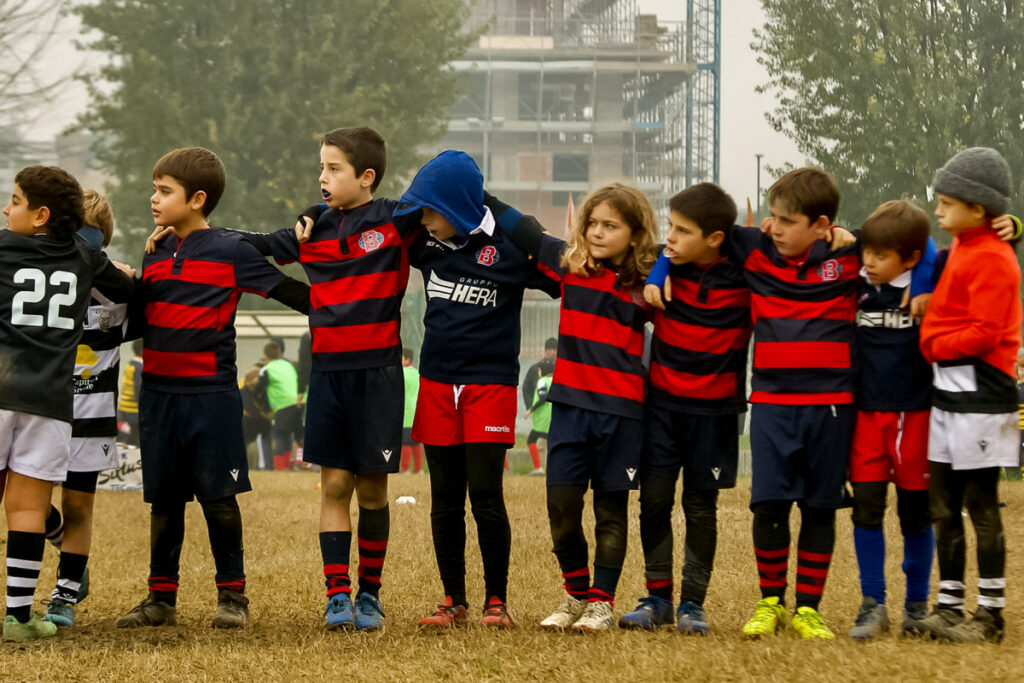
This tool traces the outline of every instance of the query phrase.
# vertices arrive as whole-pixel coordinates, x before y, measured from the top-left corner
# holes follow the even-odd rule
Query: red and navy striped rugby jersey
[[[705,415],[739,413],[745,410],[747,350],[751,333],[750,293],[741,267],[733,261],[724,258],[706,267],[691,263],[672,265],[669,272],[673,300],[666,302],[666,311],[656,311],[651,353],[649,401],[653,406]]]
[[[401,363],[401,342],[400,333],[401,305],[409,275],[408,246],[421,229],[419,211],[399,218],[392,215],[397,204],[394,200],[377,199],[351,210],[327,209],[317,218],[309,240],[300,244],[291,227],[264,236],[247,232],[246,237],[281,264],[299,261],[311,284],[310,326],[312,335],[312,369],[318,371],[346,370],[378,367]]]
[[[833,251],[825,241],[816,241],[803,262],[780,255],[770,236],[756,229],[736,226],[731,233],[728,243],[731,254],[742,265],[750,289],[754,336],[751,403],[798,405],[848,404],[853,402],[856,383],[854,351],[855,345],[855,320],[860,284],[859,242]]]
[[[557,358],[548,400],[590,410],[638,419],[643,419],[646,375],[642,362],[644,347],[644,326],[649,317],[649,308],[644,302],[641,289],[624,289],[619,286],[618,274],[609,268],[588,277],[575,276],[560,265],[560,256],[565,247],[564,241],[545,235],[541,239],[537,269],[561,285],[561,305]]]
[[[287,281],[304,288],[276,269],[238,233],[219,227],[194,231],[181,241],[172,235],[157,244],[155,252],[144,257],[141,294],[145,319],[143,362],[143,384],[148,388],[177,393],[197,393],[236,389],[237,381],[234,318],[241,293],[250,292],[267,298],[270,292]]]

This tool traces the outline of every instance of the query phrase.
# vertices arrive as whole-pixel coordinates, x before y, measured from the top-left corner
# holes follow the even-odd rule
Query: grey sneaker
[[[904,607],[902,627],[902,635],[906,638],[925,634],[920,623],[928,616],[927,602],[907,602]]]
[[[212,628],[243,628],[247,621],[249,600],[244,594],[234,591],[222,589],[218,594],[217,609],[211,624]]]
[[[966,620],[963,611],[946,607],[936,606],[930,614],[919,622],[919,630],[926,636],[934,639],[939,638],[945,639],[946,633],[952,628]]]
[[[117,628],[133,628],[147,626],[176,625],[176,607],[156,599],[150,594],[138,605],[117,621]]]
[[[873,640],[890,629],[890,622],[887,609],[885,604],[880,604],[872,597],[865,595],[854,625],[850,632],[850,637],[855,640],[864,641]]]
[[[540,623],[541,627],[547,629],[564,630],[570,627],[582,616],[588,602],[585,599],[581,600],[565,594],[563,601],[555,610],[555,611]]]
[[[573,630],[580,632],[587,632],[606,631],[617,627],[612,604],[606,601],[588,601],[582,614],[572,626]]]
[[[946,630],[941,639],[959,643],[983,643],[987,642],[998,643],[1002,642],[1005,632],[1005,624],[1000,614],[990,612],[984,607],[979,606],[977,610],[972,617]]]

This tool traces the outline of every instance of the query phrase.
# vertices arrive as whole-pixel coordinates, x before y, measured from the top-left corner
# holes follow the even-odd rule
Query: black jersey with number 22
[[[133,281],[117,269],[102,252],[89,247],[79,240],[58,240],[46,235],[27,236],[7,230],[0,230],[0,408],[71,422],[73,413],[73,375],[76,348],[82,334],[84,316],[90,302],[90,290],[95,286],[113,300],[126,301],[133,288]]]

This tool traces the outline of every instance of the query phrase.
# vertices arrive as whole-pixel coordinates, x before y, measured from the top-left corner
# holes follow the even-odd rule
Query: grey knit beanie
[[[936,172],[933,178],[932,187],[935,192],[953,197],[962,201],[982,205],[988,214],[995,216],[1005,214],[1010,207],[1011,175],[1010,167],[1004,158],[995,149],[984,147],[972,147],[958,153]]]

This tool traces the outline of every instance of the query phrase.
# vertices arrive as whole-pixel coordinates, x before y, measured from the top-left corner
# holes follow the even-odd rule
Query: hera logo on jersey
[[[457,283],[445,280],[437,276],[436,272],[432,272],[427,285],[427,295],[429,299],[438,298],[448,299],[452,301],[475,305],[497,307],[497,288],[475,285],[470,285],[463,282]]]
[[[385,237],[381,232],[374,230],[370,230],[361,234],[358,241],[358,245],[366,252],[371,252],[383,246],[384,245]]]
[[[479,250],[476,255],[477,263],[488,267],[493,265],[499,261],[500,255],[496,247],[489,245]]]

